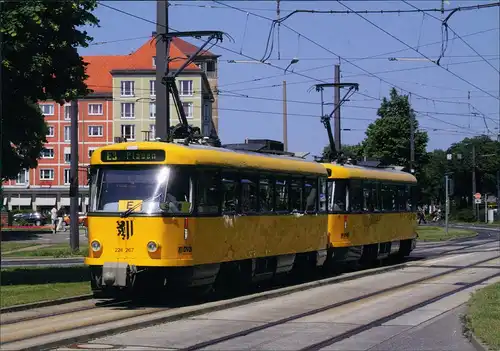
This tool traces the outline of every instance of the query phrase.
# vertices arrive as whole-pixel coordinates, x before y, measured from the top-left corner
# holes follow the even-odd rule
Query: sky
[[[453,143],[475,135],[488,134],[495,138],[499,132],[500,46],[500,7],[455,12],[448,21],[448,38],[445,53],[438,66],[427,59],[436,60],[440,55],[443,41],[442,20],[446,15],[439,12],[416,13],[340,14],[297,13],[283,22],[275,39],[268,65],[254,62],[264,57],[272,20],[276,18],[276,1],[170,1],[169,26],[176,30],[220,30],[231,36],[209,50],[219,56],[219,135],[223,143],[237,143],[249,138],[264,138],[282,140],[283,80],[287,81],[288,151],[303,152],[319,155],[329,139],[319,117],[321,113],[320,94],[312,88],[314,84],[333,82],[335,64],[340,62],[341,82],[359,83],[359,89],[341,108],[342,144],[355,144],[364,139],[366,127],[377,118],[376,112],[382,98],[394,87],[401,93],[408,95],[422,130],[429,133],[428,150],[447,148]],[[134,15],[139,19],[100,5],[95,12],[100,21],[100,27],[85,28],[94,39],[93,45],[79,50],[81,55],[113,55],[130,53],[142,45],[156,28],[156,1],[102,1],[102,3]],[[440,8],[441,1],[280,1],[281,18],[294,10],[404,10]],[[448,0],[444,9],[496,2],[492,1],[462,1]],[[326,113],[333,109],[333,88],[325,88]],[[299,59],[285,74],[284,70],[293,58]],[[193,39],[191,43],[201,45],[201,41]]]

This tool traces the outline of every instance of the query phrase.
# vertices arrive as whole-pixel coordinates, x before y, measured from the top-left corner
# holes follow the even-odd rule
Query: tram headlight
[[[158,250],[159,246],[155,241],[149,241],[147,245],[147,250],[151,253],[156,252]]]
[[[99,241],[95,240],[94,239],[91,243],[91,247],[94,252],[100,251],[101,249],[101,245]]]

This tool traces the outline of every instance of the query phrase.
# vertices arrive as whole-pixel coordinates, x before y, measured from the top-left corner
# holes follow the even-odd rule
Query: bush
[[[467,208],[469,209],[464,209],[458,210],[450,216],[454,219],[463,222],[472,222],[476,221],[476,218],[472,210],[473,209]]]

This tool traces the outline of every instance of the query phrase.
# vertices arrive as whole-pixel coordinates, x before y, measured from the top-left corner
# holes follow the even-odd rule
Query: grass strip
[[[500,282],[488,286],[479,290],[474,293],[468,303],[468,307],[465,319],[467,329],[470,331],[492,350],[500,350],[500,293]]]
[[[16,305],[50,300],[87,294],[91,293],[90,284],[90,275],[89,268],[85,266],[76,266],[74,267],[27,267],[2,269],[0,273],[0,280],[1,284],[0,295],[0,304],[2,308]]]
[[[56,258],[73,257],[83,257],[88,255],[88,245],[83,245],[75,252],[73,252],[68,244],[55,244],[48,247],[35,248],[31,250],[12,252],[3,253],[3,257],[52,257]]]
[[[476,232],[472,230],[452,228],[449,228],[447,235],[445,229],[445,228],[430,226],[420,226],[416,229],[419,236],[418,239],[420,241],[441,241],[459,238],[470,237],[475,236]]]
[[[39,244],[34,243],[30,243],[10,242],[2,242],[0,246],[0,252],[2,252],[2,253],[25,248],[30,247],[36,248]]]
[[[63,298],[87,294],[91,293],[90,282],[74,282],[72,283],[55,283],[32,285],[18,285],[2,286],[0,290],[0,304],[1,308],[30,303],[53,300]]]

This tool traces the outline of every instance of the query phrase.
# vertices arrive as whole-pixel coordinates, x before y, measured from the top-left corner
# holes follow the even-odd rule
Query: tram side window
[[[304,184],[304,188],[303,207],[306,212],[311,213],[315,213],[317,210],[317,195],[318,189],[317,184],[317,179],[314,179],[310,178],[305,180]]]
[[[266,177],[261,177],[260,180],[259,198],[260,204],[260,212],[267,213],[273,211],[273,195],[274,193],[272,180]]]
[[[395,209],[395,202],[396,194],[394,190],[395,190],[393,186],[388,184],[381,184],[380,187],[381,191],[380,194],[382,209],[384,211],[394,211]]]
[[[363,193],[362,182],[359,180],[351,180],[349,190],[351,211],[354,212],[362,212],[363,210],[363,206],[364,198]]]
[[[400,211],[406,211],[406,207],[407,201],[408,203],[407,196],[405,190],[405,185],[398,185],[396,186],[397,190],[397,209]]]
[[[371,192],[372,190],[372,195],[373,211],[376,212],[380,212],[380,207],[381,207],[380,203],[380,199],[379,195],[380,191],[380,184],[377,182],[373,182],[372,185]]]
[[[284,179],[276,179],[275,184],[275,211],[277,212],[281,212],[288,211],[288,182]]]
[[[417,199],[418,194],[417,187],[414,185],[410,186],[409,185],[410,197],[410,203],[411,211],[415,211],[416,209],[416,205],[418,202],[418,197]]]
[[[222,179],[222,213],[232,213],[236,212],[238,208],[239,196],[239,183],[238,178],[236,174],[223,174]]]
[[[373,212],[377,206],[376,207],[377,199],[377,188],[375,183],[369,182],[363,182],[363,211],[366,212]]]
[[[242,195],[241,200],[241,213],[253,213],[257,212],[258,208],[257,177],[250,175],[242,175],[241,184],[241,191]]]
[[[325,178],[320,178],[319,181],[319,205],[320,213],[324,213],[327,212],[327,204],[328,200],[327,195],[327,179]]]
[[[197,191],[198,207],[198,213],[203,214],[215,214],[219,212],[219,194],[218,190],[219,178],[219,173],[215,171],[203,171],[199,173]]]
[[[405,211],[409,211],[408,212],[412,210],[412,207],[411,190],[409,185],[404,185],[405,201]]]
[[[346,180],[328,180],[327,186],[328,188],[328,212],[343,212],[347,211],[347,184]]]
[[[291,183],[290,198],[290,204],[291,206],[290,211],[302,211],[303,193],[303,181],[301,180],[296,179],[292,179]]]

